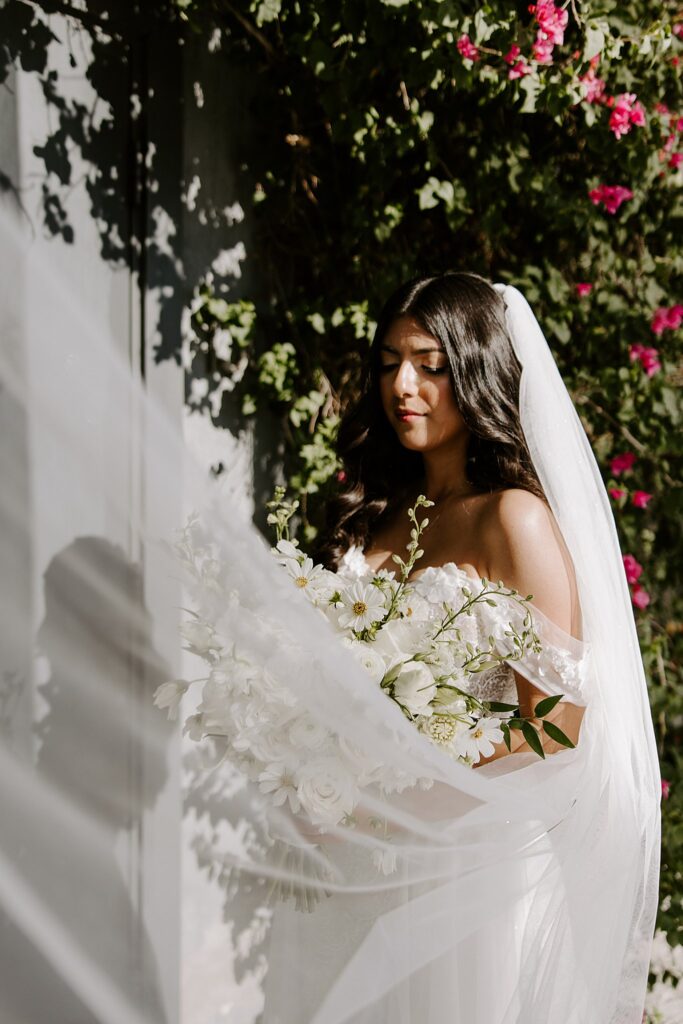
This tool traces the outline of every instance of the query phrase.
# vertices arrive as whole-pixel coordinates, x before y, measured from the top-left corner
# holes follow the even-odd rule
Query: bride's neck
[[[467,479],[466,470],[467,446],[464,442],[456,448],[452,447],[446,450],[438,450],[423,454],[423,477],[420,483],[421,491],[429,499],[438,503],[450,497],[460,497],[475,493],[476,487]]]

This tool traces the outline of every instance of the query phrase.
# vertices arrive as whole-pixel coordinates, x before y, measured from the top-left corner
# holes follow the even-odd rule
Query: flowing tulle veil
[[[224,979],[238,962],[257,990],[266,968],[291,972],[290,1005],[266,1008],[265,1022],[293,1021],[309,979],[297,949],[278,938],[277,914],[301,914],[314,923],[318,907],[336,906],[340,929],[359,926],[353,956],[331,963],[310,1018],[318,1024],[376,1021],[454,1024],[453,984],[470,989],[468,1024],[479,1024],[476,986],[490,984],[487,967],[505,962],[514,941],[514,999],[494,1023],[561,1021],[566,1024],[640,1024],[656,901],[658,856],[658,768],[645,681],[615,527],[594,457],[535,317],[516,288],[501,285],[511,339],[523,368],[519,411],[533,462],[574,561],[591,664],[581,743],[544,761],[511,758],[490,774],[456,764],[427,742],[388,702],[314,609],[296,597],[263,539],[250,522],[228,472],[222,482],[208,481],[188,452],[177,425],[73,299],[46,287],[55,329],[49,340],[36,331],[21,296],[21,274],[42,273],[19,244],[6,244],[4,251],[5,325],[1,368],[3,413],[3,532],[2,619],[5,741],[0,749],[3,1007],[8,1019],[131,1022],[179,1019],[155,994],[154,945],[117,856],[126,837],[160,819],[179,845],[182,830],[200,870],[217,882],[225,930],[216,941],[222,972],[208,972],[195,944],[183,946],[179,971],[193,999],[182,1011],[182,1021],[230,1019]],[[178,606],[216,583],[214,609],[217,628],[261,671],[290,690],[315,722],[334,730],[345,747],[390,766],[401,783],[393,793],[364,792],[365,806],[388,826],[383,832],[337,827],[318,842],[303,836],[285,807],[270,804],[216,740],[195,744],[151,705],[155,686],[181,671]],[[193,538],[211,549],[214,575],[185,580],[189,596],[178,593],[179,564],[168,542],[193,511]],[[216,907],[206,909],[194,888],[198,874],[183,868],[161,890],[197,935],[216,928]],[[105,470],[128,444],[139,450],[147,481],[144,516],[138,496],[121,492]],[[64,544],[47,566],[35,526],[35,502],[47,503]],[[149,851],[152,872],[175,862],[172,843]],[[398,857],[395,873],[378,873],[371,854],[389,849]],[[143,588],[141,570],[152,559],[168,587]],[[145,784],[131,802],[130,765],[143,764]],[[82,431],[72,430],[75,400],[82,402]],[[289,903],[271,898],[275,890],[293,895]],[[36,726],[12,730],[22,718]]]

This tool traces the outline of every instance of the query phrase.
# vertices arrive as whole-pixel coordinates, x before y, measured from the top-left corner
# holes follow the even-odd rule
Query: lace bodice
[[[514,660],[514,669],[541,690],[551,695],[563,694],[573,703],[584,706],[587,702],[586,689],[590,649],[589,644],[566,633],[531,603],[534,627],[543,647],[540,653],[528,651],[522,658]],[[474,593],[481,585],[451,561],[443,566],[426,568],[413,577],[410,582],[419,597],[436,602],[447,600],[449,591],[465,583]],[[473,676],[469,684],[473,693],[482,699],[509,702],[515,702],[517,698],[514,674],[510,664],[506,663]],[[495,608],[483,603],[474,605],[474,626],[482,640],[491,635],[502,637],[510,622],[520,615],[519,606],[509,598],[497,597]],[[373,571],[360,548],[353,545],[344,554],[338,571],[342,574],[360,578],[373,575]]]

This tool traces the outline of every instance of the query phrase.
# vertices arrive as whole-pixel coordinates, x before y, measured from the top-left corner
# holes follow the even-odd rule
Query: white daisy
[[[285,568],[292,578],[296,586],[301,589],[305,589],[310,588],[309,592],[315,589],[316,581],[320,581],[325,570],[321,565],[315,565],[310,557],[305,557],[301,563],[293,559],[288,558],[285,563]]]
[[[503,734],[500,728],[500,719],[492,717],[481,717],[474,726],[461,734],[457,741],[458,751],[461,755],[472,759],[473,763],[477,762],[481,756],[487,757],[494,753],[494,743],[502,742]]]
[[[359,631],[369,627],[374,622],[381,618],[385,610],[384,605],[384,596],[378,588],[356,580],[342,596],[343,608],[338,618],[339,624],[342,628],[350,628]]]

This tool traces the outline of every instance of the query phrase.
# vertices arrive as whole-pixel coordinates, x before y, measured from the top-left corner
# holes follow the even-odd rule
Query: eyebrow
[[[445,351],[441,348],[433,347],[428,348],[413,349],[411,354],[424,354],[434,352],[440,354],[446,355]],[[388,351],[395,354],[398,354],[398,350],[384,343],[381,346],[381,350]]]

